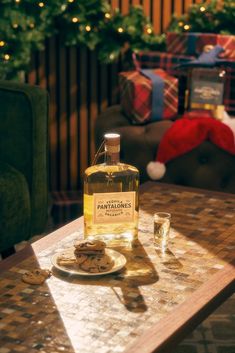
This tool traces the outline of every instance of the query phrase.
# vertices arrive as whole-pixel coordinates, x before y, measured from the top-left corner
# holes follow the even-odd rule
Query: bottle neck
[[[118,152],[115,153],[106,151],[105,163],[108,165],[114,165],[119,163],[120,161],[120,153]]]
[[[119,134],[115,134],[111,133],[109,134],[105,134],[105,153],[106,157],[105,160],[106,164],[110,165],[114,165],[118,163],[119,163],[120,157],[120,136]]]

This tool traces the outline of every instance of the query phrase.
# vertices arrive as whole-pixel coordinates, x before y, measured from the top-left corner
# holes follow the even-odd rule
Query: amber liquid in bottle
[[[84,237],[90,239],[97,239],[104,240],[109,246],[122,246],[133,241],[137,238],[138,228],[138,216],[139,202],[138,198],[139,182],[139,171],[133,166],[119,162],[120,136],[116,134],[106,134],[105,139],[106,160],[105,163],[92,166],[86,169],[84,177]]]

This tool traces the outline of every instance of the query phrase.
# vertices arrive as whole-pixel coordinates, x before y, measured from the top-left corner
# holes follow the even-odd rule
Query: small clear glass
[[[161,251],[163,254],[168,248],[168,244],[170,229],[171,214],[166,212],[157,212],[155,213],[154,214],[154,245],[155,249]]]

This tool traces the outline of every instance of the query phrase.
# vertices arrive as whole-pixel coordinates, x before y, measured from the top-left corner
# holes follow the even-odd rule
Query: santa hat
[[[199,111],[196,112],[186,113],[182,118],[174,122],[164,135],[159,145],[157,153],[156,160],[147,164],[147,172],[150,178],[154,180],[158,180],[162,178],[166,172],[166,168],[165,164],[171,160],[184,154],[192,150],[203,142],[207,140],[211,142],[229,153],[235,155],[235,140],[230,124],[225,124],[211,117],[210,112],[204,111],[200,113]]]

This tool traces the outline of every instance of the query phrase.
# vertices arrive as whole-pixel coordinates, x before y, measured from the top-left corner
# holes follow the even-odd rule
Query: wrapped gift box
[[[181,55],[177,55],[169,53],[156,51],[141,51],[133,55],[133,61],[135,66],[137,70],[150,68],[151,69],[156,68],[160,68],[168,72],[168,74],[176,76],[184,74],[186,72],[175,68],[179,65],[187,62],[191,60],[195,59],[195,56]]]
[[[185,63],[196,58],[194,56],[178,55],[163,52],[155,51],[141,51],[138,53],[133,55],[134,64],[137,70],[149,68],[153,69],[160,68],[168,72],[169,74],[178,78],[178,113],[183,113],[184,109],[185,92],[187,85],[187,70],[182,70],[177,68],[178,65]]]
[[[163,52],[153,51],[142,51],[137,54],[133,54],[133,59],[135,66],[137,70],[148,68],[154,69],[159,68],[167,71],[171,75],[178,77],[179,107],[178,113],[183,113],[184,110],[185,92],[187,85],[187,69],[180,69],[176,67],[179,65],[185,63],[196,58],[194,56],[180,55]],[[235,76],[234,59],[226,59],[226,63],[224,67],[227,73],[226,76],[225,90],[224,103],[226,109],[230,114],[235,115]]]
[[[224,52],[221,55],[221,57],[231,58],[235,58],[235,35],[225,35],[209,33],[178,33],[168,32],[166,37],[167,51],[172,54],[191,55],[200,55],[204,50],[204,46],[212,46],[219,45],[224,48]]]
[[[155,70],[151,70],[152,74],[158,76],[163,83],[163,89],[162,96],[156,93],[153,87],[153,81],[146,76],[144,72],[137,71],[123,72],[119,74],[120,82],[121,106],[126,115],[131,119],[134,124],[143,124],[147,122],[164,119],[170,119],[176,117],[178,110],[178,79],[168,74],[163,69],[157,69]],[[153,108],[153,103],[156,106],[162,106],[162,116],[157,116],[153,113],[157,110]]]

